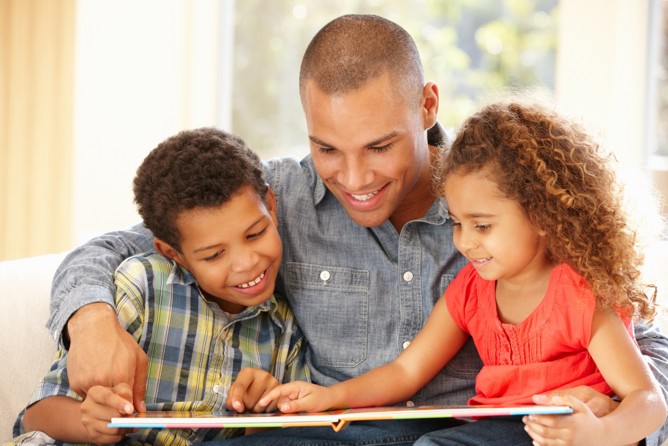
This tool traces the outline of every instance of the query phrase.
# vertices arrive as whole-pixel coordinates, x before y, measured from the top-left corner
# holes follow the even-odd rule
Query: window
[[[331,19],[345,13],[369,13],[381,15],[400,24],[414,37],[420,51],[427,79],[437,82],[441,92],[439,119],[446,127],[454,127],[473,110],[476,99],[481,95],[511,87],[539,86],[553,91],[557,27],[557,0],[417,0],[409,2],[374,0],[342,0],[326,2],[310,2],[291,0],[243,0],[235,3],[234,62],[232,70],[233,90],[232,130],[246,139],[252,147],[266,157],[289,154],[297,157],[305,154],[307,147],[305,124],[298,93],[298,74],[301,57],[312,36]]]

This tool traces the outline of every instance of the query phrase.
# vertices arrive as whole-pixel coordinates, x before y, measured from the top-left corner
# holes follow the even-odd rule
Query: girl
[[[655,309],[638,282],[642,257],[635,247],[635,236],[626,221],[614,175],[598,147],[581,127],[540,106],[510,101],[490,105],[467,120],[441,164],[437,190],[444,195],[454,227],[454,244],[469,261],[438,302],[421,332],[396,360],[356,378],[327,388],[301,382],[288,383],[271,391],[260,404],[277,400],[282,412],[317,411],[335,408],[389,405],[410,398],[443,368],[471,335],[484,364],[476,382],[476,393],[469,404],[528,404],[537,395],[554,390],[588,386],[623,400],[615,409],[598,418],[586,404],[571,396],[553,399],[554,403],[571,405],[575,414],[565,416],[549,415],[523,417],[523,424],[514,418],[485,419],[425,435],[415,444],[521,444],[626,444],[637,442],[661,426],[667,414],[664,399],[635,345],[631,323],[634,316],[651,320]]]

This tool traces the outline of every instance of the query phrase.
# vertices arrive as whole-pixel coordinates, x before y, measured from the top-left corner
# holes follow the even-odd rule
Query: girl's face
[[[454,226],[453,238],[455,246],[472,264],[483,278],[489,280],[505,281],[518,284],[529,283],[544,275],[546,269],[550,263],[546,253],[544,238],[545,232],[532,224],[519,204],[515,201],[504,196],[493,181],[490,168],[486,167],[478,171],[466,174],[455,173],[448,176],[444,185],[444,194]]]

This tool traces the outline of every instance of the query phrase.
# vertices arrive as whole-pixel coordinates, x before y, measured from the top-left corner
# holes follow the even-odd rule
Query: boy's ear
[[[268,211],[269,211],[273,221],[276,226],[278,226],[277,218],[276,216],[277,204],[275,195],[271,187],[269,187],[266,193],[265,198],[265,203]]]
[[[180,256],[179,252],[169,244],[160,239],[156,238],[154,241],[154,246],[157,251],[164,256],[170,259],[175,261],[177,264],[181,265]]]

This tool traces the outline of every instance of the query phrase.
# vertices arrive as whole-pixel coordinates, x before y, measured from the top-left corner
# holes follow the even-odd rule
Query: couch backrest
[[[12,439],[12,427],[18,414],[25,406],[39,380],[48,369],[53,360],[56,344],[45,327],[49,312],[51,281],[57,267],[66,254],[51,254],[42,256],[0,262],[0,357],[4,363],[0,370],[0,444]]]

